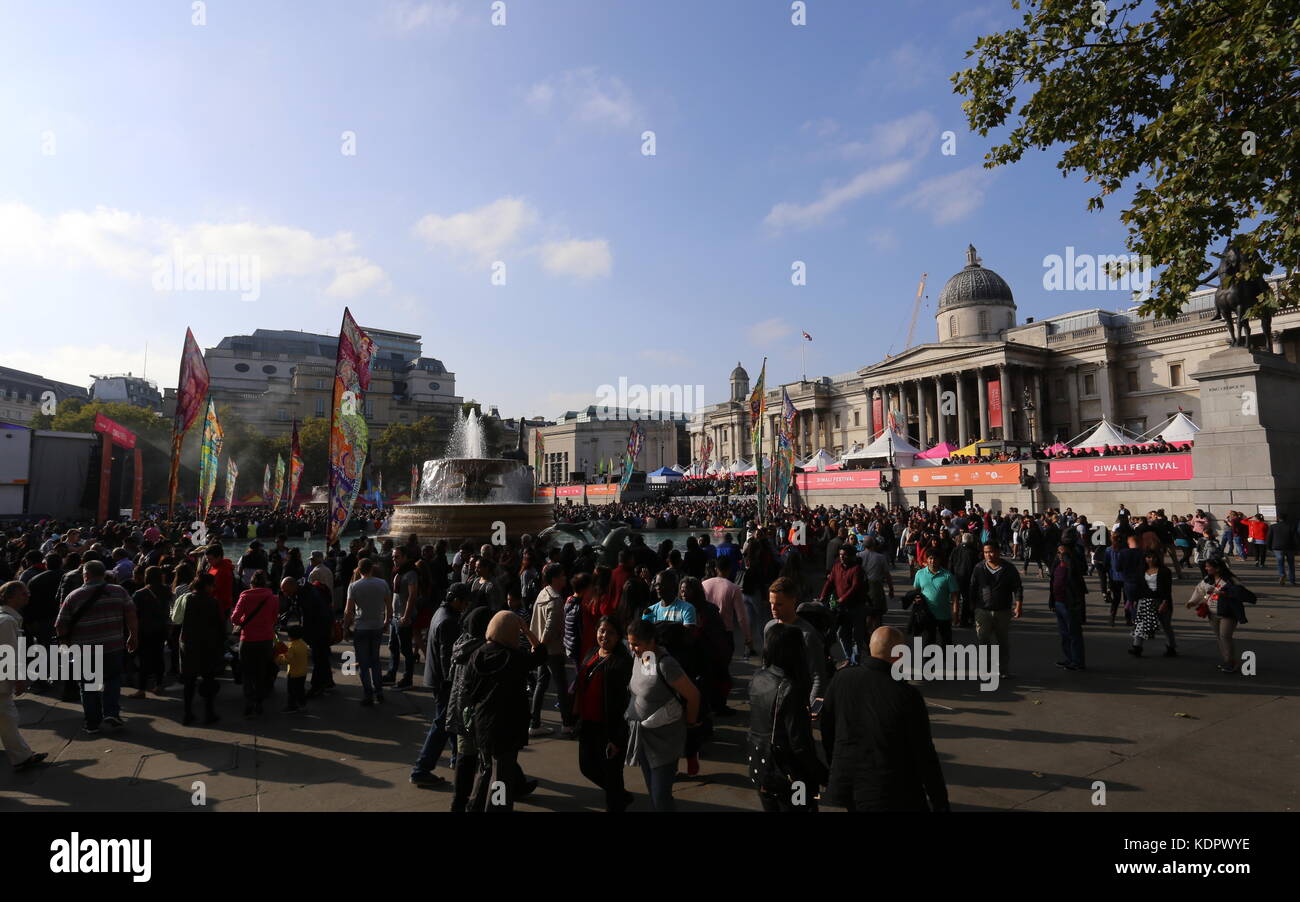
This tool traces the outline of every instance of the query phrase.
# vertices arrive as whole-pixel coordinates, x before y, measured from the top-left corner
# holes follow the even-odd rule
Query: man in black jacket
[[[879,627],[870,638],[870,657],[861,665],[841,670],[829,686],[820,718],[823,744],[830,770],[827,799],[854,812],[877,811],[948,811],[950,806],[940,763],[932,741],[925,700],[916,688],[891,674],[893,661],[898,659],[893,649],[906,643],[902,633],[891,627]]]
[[[436,692],[433,719],[416,763],[410,775],[410,782],[419,786],[436,786],[446,783],[445,778],[432,773],[450,737],[446,728],[447,708],[451,690],[452,670],[452,652],[461,632],[460,618],[469,601],[470,593],[464,582],[452,585],[430,624],[426,653],[425,684]],[[453,753],[452,767],[456,763]]]
[[[983,561],[975,567],[970,580],[970,598],[974,608],[978,643],[982,645],[997,645],[1000,677],[1005,680],[1013,676],[1010,670],[1009,628],[1011,620],[1020,618],[1023,605],[1023,588],[1020,575],[1015,568],[1003,561],[997,544],[988,541],[983,547]]]

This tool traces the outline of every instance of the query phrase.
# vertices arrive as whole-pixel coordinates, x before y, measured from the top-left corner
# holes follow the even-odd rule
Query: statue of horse
[[[1218,285],[1215,292],[1216,319],[1222,319],[1226,324],[1230,346],[1249,347],[1251,331],[1248,313],[1260,297],[1270,291],[1267,281],[1261,276],[1245,279],[1236,278],[1249,262],[1239,249],[1235,241],[1230,239],[1217,267]],[[1271,314],[1266,310],[1258,316],[1267,349],[1272,350]]]

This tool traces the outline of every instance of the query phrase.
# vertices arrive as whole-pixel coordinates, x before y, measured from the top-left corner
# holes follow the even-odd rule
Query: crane
[[[923,273],[917,291],[906,341],[905,351],[913,345],[914,332],[916,325],[918,315],[921,307],[924,289],[928,275],[928,273]]]

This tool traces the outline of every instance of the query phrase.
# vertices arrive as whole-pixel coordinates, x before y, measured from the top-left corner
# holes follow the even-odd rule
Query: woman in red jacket
[[[240,657],[245,703],[245,718],[262,714],[262,703],[271,692],[276,672],[273,650],[275,635],[275,625],[280,612],[278,599],[269,587],[269,578],[265,571],[259,570],[253,574],[250,588],[242,592],[230,615],[231,623],[240,629]]]
[[[1263,568],[1267,545],[1268,524],[1264,519],[1262,514],[1258,514],[1246,522],[1250,544],[1254,554],[1255,567]]]

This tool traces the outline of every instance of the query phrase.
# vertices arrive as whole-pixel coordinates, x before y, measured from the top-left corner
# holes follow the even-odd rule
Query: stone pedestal
[[[1300,512],[1300,367],[1279,356],[1233,346],[1210,356],[1191,376],[1200,384],[1202,430],[1196,437],[1193,453],[1194,472],[1192,505],[1221,515],[1234,508],[1252,516],[1260,506],[1276,506],[1279,513],[1287,513],[1293,523]]]

